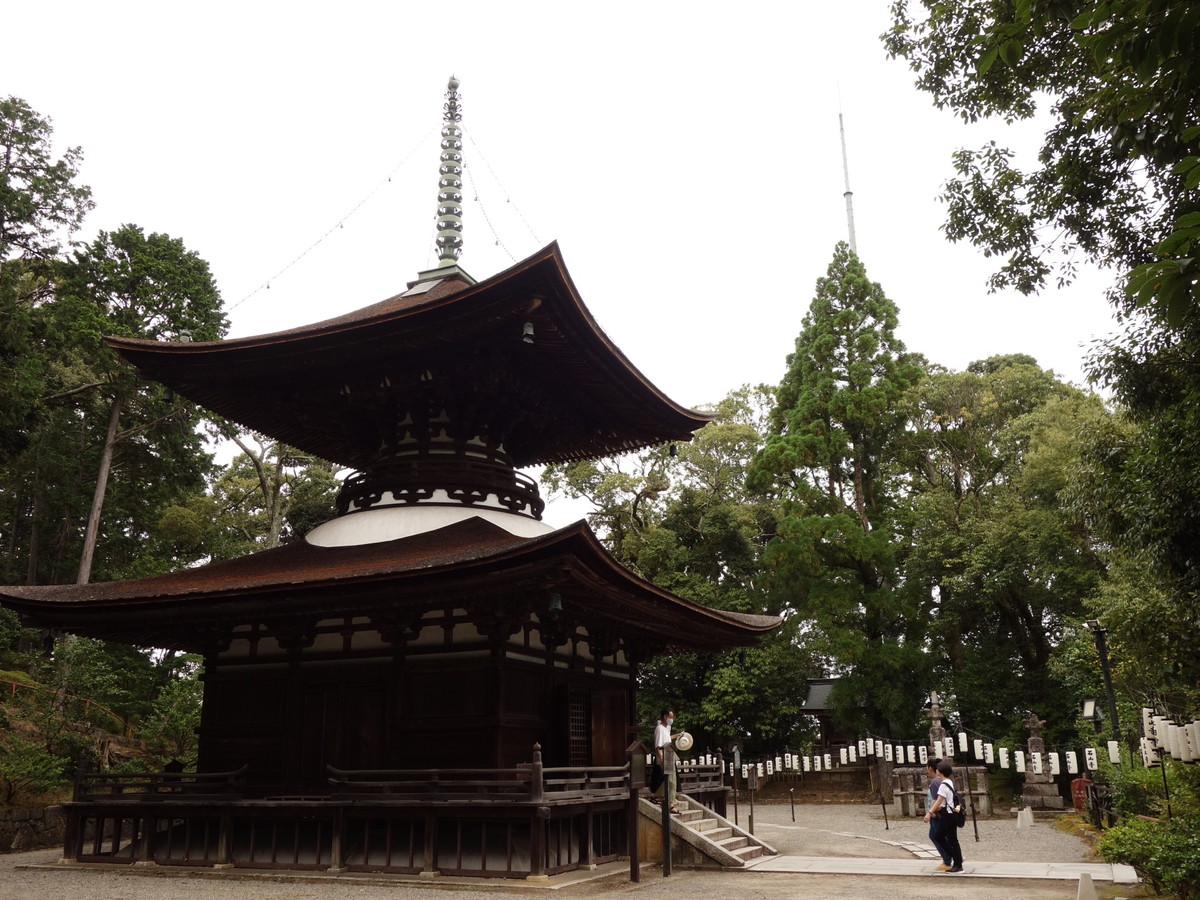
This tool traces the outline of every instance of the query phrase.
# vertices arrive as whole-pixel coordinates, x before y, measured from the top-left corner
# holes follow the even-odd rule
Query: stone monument
[[[1064,810],[1064,802],[1057,785],[1049,772],[1044,739],[1039,735],[1046,722],[1033,713],[1025,723],[1030,732],[1030,736],[1027,747],[1029,760],[1026,766],[1025,781],[1021,796],[1022,805],[1035,810]],[[1035,772],[1032,760],[1037,753],[1043,761],[1041,773]]]
[[[931,695],[931,707],[925,714],[931,719],[931,726],[929,732],[929,747],[933,748],[937,741],[945,741],[948,734],[942,725],[943,711],[940,705],[940,699],[937,692],[933,691]]]

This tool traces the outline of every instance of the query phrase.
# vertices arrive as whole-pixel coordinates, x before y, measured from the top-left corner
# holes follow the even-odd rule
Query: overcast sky
[[[209,262],[230,312],[234,337],[272,331],[334,316],[400,292],[419,270],[432,266],[439,132],[447,77],[460,77],[468,174],[463,268],[482,280],[557,239],[578,289],[601,325],[641,370],[675,400],[693,406],[716,401],[741,383],[778,382],[815,285],[847,231],[837,113],[844,113],[859,255],[900,311],[900,335],[909,347],[955,370],[991,354],[1024,352],[1078,384],[1085,345],[1112,328],[1103,273],[1088,273],[1076,287],[1035,298],[987,294],[985,280],[994,263],[971,248],[947,244],[939,231],[945,210],[936,200],[954,149],[996,138],[1031,154],[1040,136],[1037,126],[964,125],[916,91],[905,62],[887,60],[878,36],[888,25],[887,0],[711,3],[415,2],[361,4],[106,2],[9,3],[3,15],[0,94],[16,94],[54,122],[56,150],[80,144],[85,155],[80,179],[95,191],[84,237],[130,222],[177,237]]]

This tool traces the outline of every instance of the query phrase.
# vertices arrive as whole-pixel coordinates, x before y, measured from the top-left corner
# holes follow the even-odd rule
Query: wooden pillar
[[[233,819],[232,810],[228,805],[224,805],[220,810],[218,848],[217,854],[218,860],[216,866],[222,868],[232,866],[233,843]]]
[[[157,822],[156,818],[151,815],[145,815],[138,819],[135,828],[140,840],[140,846],[138,850],[138,864],[149,865],[154,864],[154,857],[152,849],[152,844]]]
[[[341,872],[345,870],[344,857],[345,859],[344,846],[345,807],[339,805],[334,813],[332,825],[331,840],[331,858],[329,871],[336,872]]]
[[[438,863],[437,854],[437,819],[431,811],[427,811],[425,817],[424,863],[421,874],[427,876],[436,875]]]
[[[593,856],[593,852],[595,832],[594,804],[589,803],[586,808],[584,833],[580,852],[579,865],[584,866],[590,866]]]
[[[530,820],[530,877],[535,878],[544,878],[546,874],[546,855],[547,851],[546,838],[547,827],[550,811],[548,807],[540,806],[534,808]]]
[[[76,807],[67,807],[64,837],[63,859],[72,862],[77,861],[82,851],[83,831],[82,812]]]

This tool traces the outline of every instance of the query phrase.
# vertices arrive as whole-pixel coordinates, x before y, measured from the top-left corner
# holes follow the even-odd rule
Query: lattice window
[[[572,691],[569,696],[568,707],[568,766],[586,766],[590,764],[590,722],[591,718],[590,695],[584,692]]]

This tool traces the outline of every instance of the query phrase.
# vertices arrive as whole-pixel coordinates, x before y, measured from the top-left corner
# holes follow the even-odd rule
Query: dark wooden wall
[[[249,762],[251,782],[286,789],[324,789],[327,765],[353,769],[448,768],[509,768],[531,760],[534,743],[542,745],[545,765],[622,765],[631,723],[632,687],[580,667],[569,669],[495,656],[445,660],[434,656],[408,662],[346,660],[307,665],[287,664],[208,667],[200,742],[201,771],[227,771]]]

